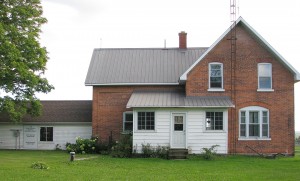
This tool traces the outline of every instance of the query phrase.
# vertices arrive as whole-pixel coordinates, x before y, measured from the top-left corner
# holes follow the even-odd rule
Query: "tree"
[[[0,113],[4,112],[8,114],[11,120],[17,122],[21,121],[25,114],[36,116],[40,115],[41,111],[41,103],[35,94],[38,92],[47,93],[51,91],[54,87],[48,83],[47,79],[42,77],[46,69],[46,65],[48,58],[46,48],[41,46],[39,42],[39,35],[41,32],[41,25],[47,22],[46,18],[42,17],[42,8],[40,0],[0,0]]]

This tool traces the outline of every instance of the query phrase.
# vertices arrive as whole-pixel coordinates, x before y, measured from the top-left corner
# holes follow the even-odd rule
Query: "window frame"
[[[206,110],[205,113],[205,117],[204,128],[205,132],[221,132],[225,131],[226,127],[225,129],[226,126],[225,123],[226,115],[224,111],[218,110]],[[207,129],[207,114],[208,112],[212,113],[212,112],[214,113],[214,117],[215,117],[215,113],[222,113],[222,129]]]
[[[270,133],[270,114],[269,110],[263,107],[257,106],[248,106],[250,107],[245,107],[239,110],[239,140],[271,140]],[[259,129],[258,136],[250,136],[250,131],[249,133],[250,125],[258,125],[259,127]],[[250,113],[253,113],[256,112],[258,113],[258,123],[250,123]],[[263,127],[265,125],[267,125],[267,136],[264,136],[264,132]],[[246,126],[245,127],[245,134],[241,135],[242,125]],[[267,120],[266,118],[267,123],[264,123],[264,113],[267,113]],[[242,122],[242,118],[244,118],[245,122],[245,123]],[[242,115],[244,112],[245,116]]]
[[[39,141],[42,142],[53,142],[54,140],[54,127],[52,126],[41,126],[40,129],[39,133],[40,135],[39,134],[40,138]],[[52,133],[49,134],[52,136],[52,139],[49,140],[48,136],[47,132],[48,134],[48,129],[51,128]],[[44,129],[45,127],[46,132],[42,134],[41,132],[43,127]],[[44,135],[45,136],[45,140],[42,140],[42,136]]]
[[[225,91],[224,88],[224,78],[223,63],[217,62],[210,62],[208,68],[209,66],[208,83],[209,84],[208,87],[209,87],[208,91]],[[221,87],[211,87],[211,66],[213,65],[220,65],[221,67]]]
[[[156,130],[156,112],[151,110],[138,110],[140,111],[136,111],[136,118],[133,118],[136,120],[136,124],[135,129],[137,132],[155,132]],[[153,124],[153,129],[139,129],[139,113],[142,113],[140,112],[147,113],[153,113],[153,117],[154,117],[153,122],[154,126]],[[145,120],[146,124],[145,122],[145,127],[147,127],[147,120]]]
[[[126,133],[132,133],[134,128],[133,127],[134,123],[133,125],[134,120],[133,111],[125,111],[127,112],[123,112],[123,132]],[[132,114],[132,130],[125,130],[125,126],[126,122],[130,122],[128,121],[126,121],[126,115],[128,114]]]
[[[272,92],[274,91],[272,82],[273,78],[272,64],[270,63],[258,63],[257,68],[257,81],[258,81],[257,83],[258,87],[257,91],[260,92]],[[270,76],[260,76],[260,66],[263,65],[270,65]],[[264,78],[262,77],[270,77],[270,88],[261,88],[260,85],[260,78]]]

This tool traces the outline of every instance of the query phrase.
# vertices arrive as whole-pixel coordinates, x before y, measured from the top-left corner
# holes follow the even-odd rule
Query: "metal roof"
[[[177,85],[179,77],[209,48],[190,48],[186,49],[172,48],[128,48],[120,49],[117,48],[113,49],[94,49],[91,61],[84,85],[140,85],[144,84],[149,85],[172,84]]]
[[[32,117],[28,115],[23,118],[22,122],[25,123],[36,123],[41,124],[46,123],[44,124],[51,123],[85,123],[91,123],[92,121],[92,101],[83,101],[75,100],[77,101],[71,100],[73,101],[41,101],[42,107],[43,105],[42,111],[42,115],[38,117]],[[0,123],[4,123],[11,122],[6,114],[2,113],[0,116]]]
[[[127,104],[127,108],[142,107],[201,107],[205,108],[214,107],[214,108],[219,107],[234,107],[233,103],[232,102],[229,97],[225,96],[190,96],[186,97],[184,92],[180,92],[172,91],[174,92],[160,91],[137,91],[133,92]]]

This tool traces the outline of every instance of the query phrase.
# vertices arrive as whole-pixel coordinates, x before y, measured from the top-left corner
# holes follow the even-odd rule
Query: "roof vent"
[[[179,36],[179,48],[182,49],[187,49],[187,33],[183,31],[182,31],[178,34]]]

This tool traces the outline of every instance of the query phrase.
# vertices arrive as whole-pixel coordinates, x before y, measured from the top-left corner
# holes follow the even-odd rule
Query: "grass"
[[[219,157],[212,161],[207,161],[193,155],[189,160],[167,160],[150,158],[146,159],[141,158],[123,159],[100,155],[76,155],[76,159],[85,158],[91,158],[89,159],[77,160],[73,162],[69,162],[69,154],[61,151],[16,151],[0,150],[0,172],[1,180],[20,180],[24,181],[29,180],[110,180],[299,180],[300,176],[300,145],[296,149],[296,157],[282,157],[274,159],[266,159],[257,157],[241,156],[233,156]],[[34,169],[30,166],[35,162],[42,162],[47,164],[50,168],[46,170]]]

